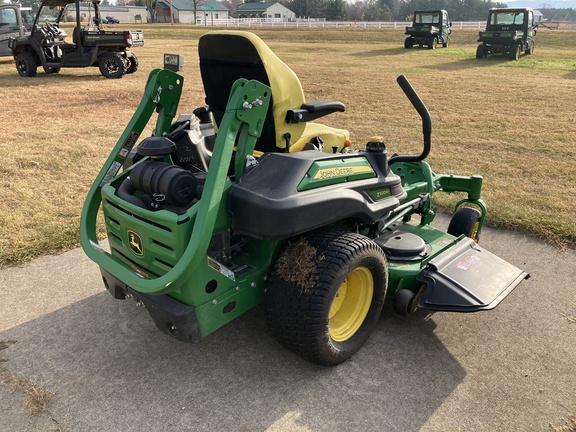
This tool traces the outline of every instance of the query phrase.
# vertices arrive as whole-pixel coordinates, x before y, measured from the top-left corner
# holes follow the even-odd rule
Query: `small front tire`
[[[414,305],[415,293],[410,290],[406,289],[400,289],[395,295],[393,301],[393,308],[395,312],[402,316],[406,316],[410,313],[412,313],[415,309]]]
[[[37,75],[37,64],[35,58],[30,54],[26,52],[22,52],[15,56],[16,67],[18,72],[21,77],[33,77]]]
[[[468,207],[460,207],[454,214],[451,219],[447,232],[455,237],[459,237],[460,235],[464,235],[477,242],[479,241],[479,231],[481,215],[481,212],[474,208]]]

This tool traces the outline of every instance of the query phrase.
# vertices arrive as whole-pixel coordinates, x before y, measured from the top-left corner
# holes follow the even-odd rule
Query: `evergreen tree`
[[[338,21],[345,20],[347,15],[346,10],[346,2],[343,0],[330,0],[326,5],[324,13],[327,20],[332,21]]]

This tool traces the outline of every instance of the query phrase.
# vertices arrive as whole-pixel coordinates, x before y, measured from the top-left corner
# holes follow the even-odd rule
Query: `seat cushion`
[[[339,152],[344,146],[345,141],[349,139],[349,133],[347,130],[335,128],[317,123],[310,122],[305,123],[306,127],[300,139],[297,140],[290,148],[290,152],[301,151],[306,144],[316,137],[320,137],[323,142],[323,151],[329,153],[333,153],[333,147],[337,146]]]

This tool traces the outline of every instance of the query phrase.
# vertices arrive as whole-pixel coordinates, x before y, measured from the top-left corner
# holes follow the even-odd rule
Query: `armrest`
[[[287,110],[286,121],[288,123],[308,122],[335,112],[345,112],[345,106],[342,102],[327,100],[318,101],[302,104],[300,109],[292,110]]]

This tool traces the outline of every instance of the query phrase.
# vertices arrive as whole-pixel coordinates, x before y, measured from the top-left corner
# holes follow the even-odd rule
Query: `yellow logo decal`
[[[140,236],[135,232],[131,230],[127,231],[129,241],[129,245],[130,249],[135,255],[139,256],[143,256],[144,253],[143,248],[142,240]]]
[[[389,189],[385,189],[387,190],[377,191],[376,194],[376,199],[378,199],[389,196],[391,193]]]
[[[338,167],[326,168],[318,170],[312,179],[316,180],[329,179],[329,178],[342,177],[357,174],[372,172],[371,166],[352,166],[350,167]]]

